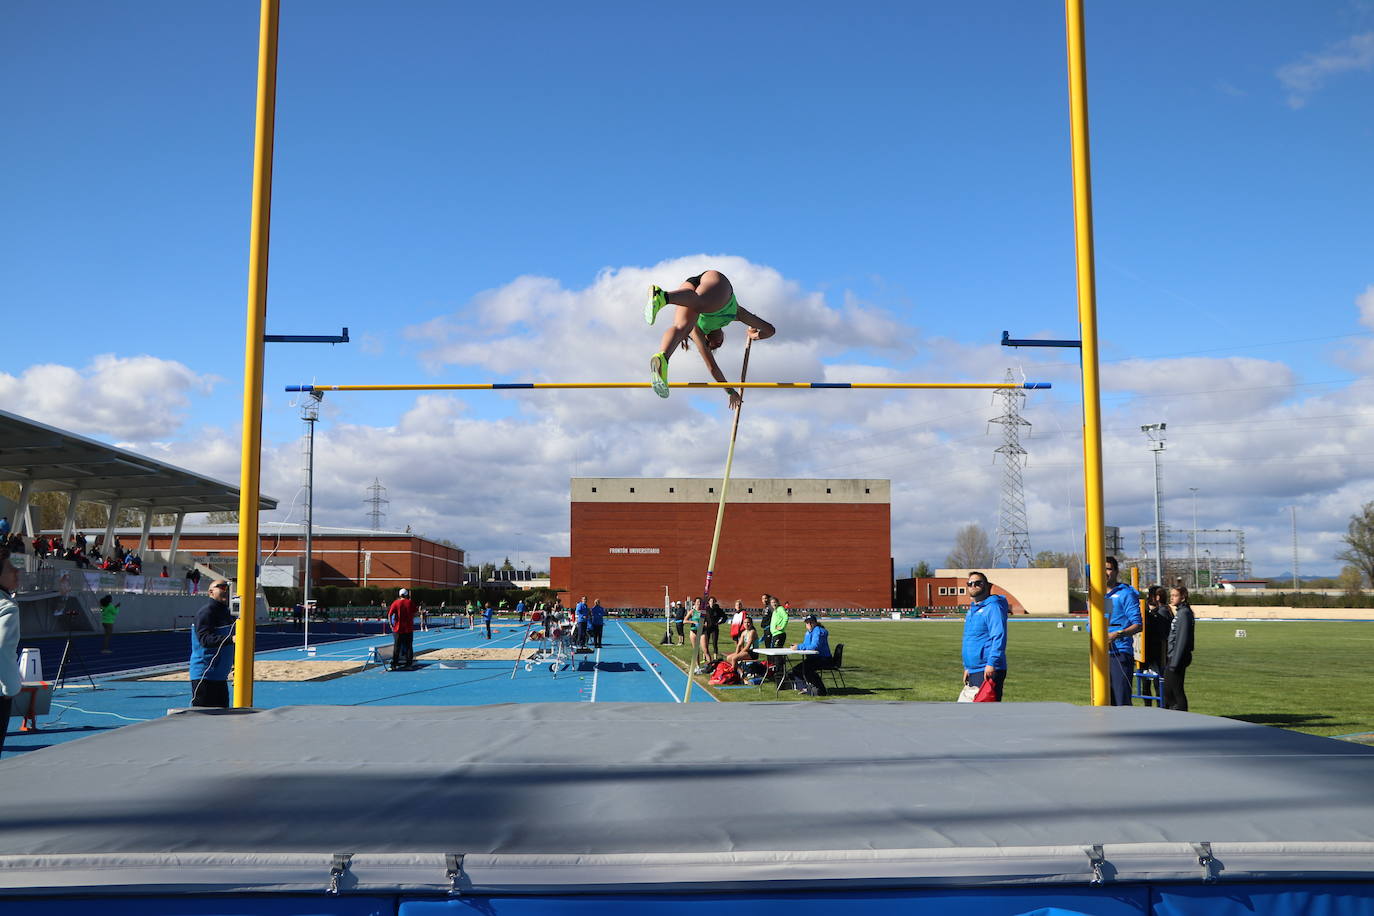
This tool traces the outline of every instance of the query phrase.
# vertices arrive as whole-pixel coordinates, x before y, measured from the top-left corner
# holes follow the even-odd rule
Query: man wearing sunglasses
[[[1001,700],[1007,669],[1006,647],[1007,641],[1007,619],[1010,613],[1009,605],[1004,596],[992,594],[992,588],[985,574],[978,571],[968,573],[966,585],[972,600],[964,621],[962,652],[965,684],[979,689],[985,681],[992,681],[995,702]]]

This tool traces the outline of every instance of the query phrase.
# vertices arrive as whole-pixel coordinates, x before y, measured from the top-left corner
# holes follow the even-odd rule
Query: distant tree
[[[913,578],[929,578],[933,576],[933,570],[926,561],[922,560],[913,568]]]
[[[207,513],[206,523],[210,524],[226,524],[238,522],[238,511],[214,511]]]
[[[495,578],[496,565],[489,562],[481,564],[480,571],[480,579],[484,582]]]
[[[1337,587],[1341,588],[1345,595],[1354,597],[1362,594],[1364,585],[1364,575],[1358,568],[1352,565],[1346,565],[1342,570],[1337,580]]]
[[[1036,568],[1067,568],[1070,588],[1080,588],[1084,586],[1083,575],[1083,561],[1079,553],[1070,553],[1055,551],[1040,551],[1035,557],[1032,565]]]
[[[953,551],[946,557],[946,566],[951,568],[978,569],[993,566],[993,551],[987,532],[978,524],[969,524],[959,529],[956,535]]]
[[[1365,581],[1374,582],[1374,501],[1364,504],[1360,512],[1351,517],[1347,533],[1343,538],[1347,548],[1336,555],[1336,559],[1344,561],[1358,570]]]
[[[507,556],[500,567],[501,571],[511,571],[515,569],[508,556]]]
[[[68,493],[60,491],[43,491],[31,494],[29,505],[34,524],[40,530],[60,529],[64,524],[69,504]],[[109,516],[109,507],[107,503],[79,499],[74,520],[75,530],[79,531],[106,528]],[[121,528],[142,527],[144,510],[138,507],[124,507],[119,510],[115,526]],[[174,523],[175,514],[153,512],[152,525],[169,525]],[[17,490],[12,498],[17,501],[18,494]]]

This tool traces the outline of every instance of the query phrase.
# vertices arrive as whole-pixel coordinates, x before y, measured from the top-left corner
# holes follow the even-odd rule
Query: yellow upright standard
[[[262,0],[261,5],[253,184],[243,398],[237,588],[240,599],[240,613],[236,637],[234,689],[234,707],[253,705],[256,594],[259,528],[259,502],[264,339],[266,315],[279,10],[279,0]]]
[[[1083,399],[1083,431],[1086,539],[1085,552],[1088,565],[1091,657],[1091,700],[1094,705],[1109,704],[1107,665],[1105,602],[1105,532],[1099,368],[1095,290],[1095,266],[1083,4],[1082,0],[1066,0],[1066,15],[1077,285],[1080,327]]]

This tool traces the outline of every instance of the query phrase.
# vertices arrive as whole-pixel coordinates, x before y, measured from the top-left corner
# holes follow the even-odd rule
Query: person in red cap
[[[407,589],[401,588],[398,597],[390,606],[388,613],[388,619],[394,634],[392,657],[390,667],[392,671],[413,666],[414,662],[413,643],[414,621],[415,610]]]

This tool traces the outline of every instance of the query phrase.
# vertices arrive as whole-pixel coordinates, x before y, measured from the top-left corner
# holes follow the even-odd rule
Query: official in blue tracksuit
[[[586,648],[588,639],[590,610],[585,596],[575,605],[574,614],[574,644],[579,648]]]
[[[1133,635],[1142,629],[1142,620],[1139,594],[1133,586],[1119,582],[1119,566],[1115,557],[1108,556],[1105,561],[1105,577],[1108,620],[1108,671],[1112,706],[1132,705],[1132,681],[1135,667]]]
[[[795,684],[798,678],[804,680],[810,687],[811,693],[821,696],[827,695],[827,689],[818,672],[831,664],[832,655],[828,641],[828,632],[813,614],[802,618],[807,630],[801,642],[794,647],[799,650],[812,650],[816,652],[816,656],[802,656],[801,661],[787,672],[788,681]]]
[[[992,587],[984,572],[974,571],[968,574],[966,585],[972,601],[965,617],[962,644],[962,660],[964,671],[964,684],[979,689],[987,679],[993,683],[994,700],[1001,701],[1007,672],[1007,620],[1010,614],[1010,608],[1005,596],[992,594]]]
[[[602,648],[602,640],[605,617],[605,611],[598,597],[589,611],[589,617],[592,641],[596,649]]]
[[[492,639],[492,620],[494,612],[490,601],[486,601],[482,611],[482,615],[485,627],[486,639]]]
[[[190,637],[189,677],[192,684],[192,706],[227,708],[229,704],[228,679],[235,655],[232,634],[234,621],[229,608],[230,592],[229,582],[221,579],[214,582],[209,589],[210,601],[197,613]]]

